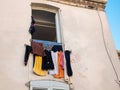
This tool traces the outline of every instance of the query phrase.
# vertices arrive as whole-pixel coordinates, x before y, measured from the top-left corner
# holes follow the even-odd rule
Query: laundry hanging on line
[[[40,76],[44,76],[47,74],[42,75],[44,74],[41,75],[40,71],[41,73],[42,71],[40,70],[45,70],[47,73],[47,71],[56,78],[64,78],[64,57],[64,53],[62,47],[62,45],[54,43],[54,44],[52,43],[51,45],[53,44],[52,48],[51,46],[51,50],[47,50],[45,46],[44,48],[44,43],[38,42],[32,41],[34,42],[30,42],[38,45],[34,46],[33,48],[31,43],[31,46],[27,45],[26,44],[26,48],[24,60],[24,63],[26,66],[29,58],[29,54],[32,53],[35,57],[33,60],[34,61],[33,64],[33,72],[36,73],[34,72],[39,72],[39,74]],[[69,60],[67,60],[71,58],[68,58],[70,55],[65,54],[66,55],[68,56],[66,57],[67,59],[66,63],[69,63],[67,64],[66,65],[67,69],[68,69],[67,72],[67,74],[69,70],[70,71],[70,75],[69,73],[68,76],[72,76],[73,72],[72,74],[72,70],[69,66],[70,66]],[[33,49],[37,49],[38,50],[38,48],[41,48],[42,46],[42,49],[39,49],[42,54],[39,53],[39,55],[37,55],[36,51],[35,54],[33,50]],[[39,56],[42,58],[40,58],[36,57]],[[40,68],[35,68],[38,67]]]

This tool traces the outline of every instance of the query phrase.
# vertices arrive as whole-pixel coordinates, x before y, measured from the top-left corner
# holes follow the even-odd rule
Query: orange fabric
[[[62,56],[62,52],[58,52],[58,74],[56,74],[55,73],[54,78],[64,78],[64,70],[62,66],[61,65],[61,60],[63,60]]]

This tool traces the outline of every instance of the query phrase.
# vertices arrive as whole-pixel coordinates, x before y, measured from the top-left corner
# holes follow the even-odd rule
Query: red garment
[[[40,56],[44,56],[44,48],[42,43],[33,42],[32,40],[31,44],[33,52],[33,54],[39,55]]]
[[[64,68],[64,57],[63,52],[60,52],[60,57],[61,59],[60,64],[63,70]]]

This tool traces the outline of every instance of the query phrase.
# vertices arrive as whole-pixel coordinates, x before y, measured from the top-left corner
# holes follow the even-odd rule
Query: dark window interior
[[[32,10],[32,15],[34,18],[36,23],[35,24],[35,31],[32,36],[32,39],[43,40],[57,42],[56,37],[56,29],[55,25],[56,27],[55,22],[55,13],[47,12],[48,11],[36,10]]]
[[[35,88],[32,90],[49,90],[47,89],[39,89]]]

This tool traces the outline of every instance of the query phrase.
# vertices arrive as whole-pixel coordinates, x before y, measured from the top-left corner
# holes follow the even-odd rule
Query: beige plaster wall
[[[0,90],[28,90],[29,88],[25,86],[25,82],[26,83],[30,80],[50,79],[54,79],[52,77],[48,75],[45,77],[41,77],[37,76],[32,73],[32,55],[30,55],[30,58],[27,66],[25,67],[23,63],[24,57],[24,53],[25,49],[24,44],[29,44],[30,35],[28,32],[29,27],[31,19],[31,5],[30,7],[31,2],[36,2],[48,4],[60,7],[61,11],[61,23],[64,41],[65,43],[65,49],[67,49],[72,50],[71,59],[74,76],[73,74],[73,80],[74,90],[119,90],[119,86],[118,85],[115,81],[116,80],[116,76],[113,69],[108,57],[103,40],[102,31],[100,20],[98,14],[97,10],[92,10],[81,8],[74,7],[60,4],[43,0],[31,0],[33,1],[26,0],[22,0],[18,1],[14,0],[7,1],[3,0],[0,4],[0,12],[1,10],[0,19],[1,23],[0,24],[1,28],[0,39],[1,43],[0,44]],[[106,44],[113,63],[114,64],[118,74],[120,77],[120,65],[112,38],[105,13],[101,11],[100,14],[103,25],[103,28],[105,39]]]
[[[26,90],[29,88],[25,87],[25,84],[28,80],[28,75],[27,68],[23,66],[24,50],[24,43],[28,42],[28,40],[30,37],[29,33],[28,35],[28,30],[30,22],[31,15],[30,8],[30,1],[28,0],[2,0],[0,4],[0,12],[1,10],[0,19],[1,23],[0,24],[1,30],[0,28],[1,33],[0,34],[0,42],[1,40],[0,49],[0,90]]]

